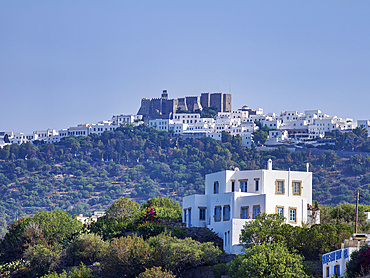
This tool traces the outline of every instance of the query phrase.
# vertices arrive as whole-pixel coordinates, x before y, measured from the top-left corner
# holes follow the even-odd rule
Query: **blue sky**
[[[370,1],[362,1],[189,1],[12,1],[0,0],[0,100],[1,104],[0,131],[17,131],[28,132],[50,128],[61,129],[81,123],[93,123],[111,118],[113,114],[134,114],[138,111],[142,97],[150,98],[159,97],[163,89],[167,89],[171,98],[198,95],[202,92],[228,92],[231,88],[233,110],[247,104],[251,108],[263,108],[265,112],[277,112],[291,110],[302,112],[309,109],[319,109],[328,114],[357,119],[370,119],[369,105],[370,97]]]

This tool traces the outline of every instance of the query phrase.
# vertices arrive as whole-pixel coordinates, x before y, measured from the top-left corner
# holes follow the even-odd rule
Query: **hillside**
[[[313,148],[291,153],[284,146],[272,151],[262,151],[242,147],[240,138],[224,135],[222,143],[210,138],[190,140],[174,137],[170,133],[154,130],[143,125],[138,127],[129,126],[106,132],[100,136],[94,134],[87,137],[69,137],[56,144],[34,144],[12,145],[0,150],[0,230],[6,223],[15,220],[18,211],[18,216],[31,215],[44,210],[63,209],[73,214],[88,214],[93,211],[103,209],[118,197],[129,197],[141,202],[156,196],[167,196],[179,200],[186,195],[204,192],[204,174],[237,167],[241,170],[264,168],[268,159],[272,157],[274,169],[306,170],[306,162],[310,163],[310,171],[314,171],[313,186],[313,198],[321,204],[334,205],[344,201],[354,203],[354,190],[359,189],[366,198],[370,199],[369,189],[370,181],[370,156],[357,155],[347,158],[338,156],[334,150],[326,150],[319,154],[313,154]],[[361,141],[361,146],[368,144],[367,139]],[[353,138],[359,135],[351,133]]]

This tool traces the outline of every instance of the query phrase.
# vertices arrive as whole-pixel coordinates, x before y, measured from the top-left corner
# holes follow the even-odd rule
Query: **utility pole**
[[[358,211],[359,195],[359,190],[357,190],[356,193],[356,212],[355,227],[355,233],[357,233],[358,216]]]

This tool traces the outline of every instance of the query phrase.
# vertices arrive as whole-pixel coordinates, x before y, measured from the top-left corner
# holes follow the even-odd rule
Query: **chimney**
[[[309,172],[309,163],[306,163],[306,171]]]
[[[272,162],[271,158],[270,158],[267,163],[267,170],[272,170]]]

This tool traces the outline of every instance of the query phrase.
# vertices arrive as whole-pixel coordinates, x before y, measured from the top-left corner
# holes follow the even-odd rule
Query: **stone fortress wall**
[[[167,90],[163,90],[161,98],[151,98],[153,99],[142,98],[141,102],[141,106],[137,114],[139,115],[143,115],[144,122],[148,123],[149,120],[161,118],[168,119],[179,110],[186,110],[194,112],[201,110],[205,107],[214,107],[217,109],[216,112],[231,112],[231,94],[221,93],[201,93],[201,96],[187,96],[182,98],[174,99],[169,99]]]

